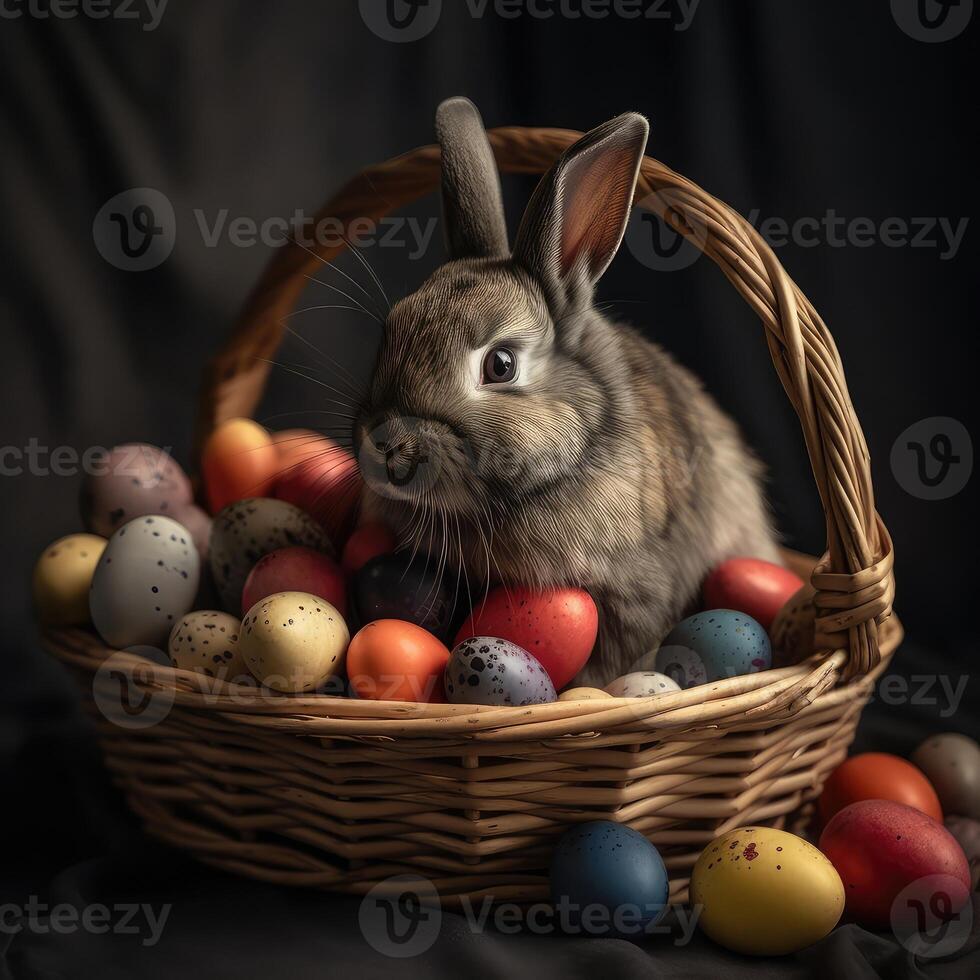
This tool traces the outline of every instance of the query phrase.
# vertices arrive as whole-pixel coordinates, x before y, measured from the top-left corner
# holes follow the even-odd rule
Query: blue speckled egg
[[[725,609],[714,609],[692,615],[677,625],[664,640],[657,653],[655,663],[656,670],[672,678],[682,689],[723,679],[769,669],[772,662],[771,644],[765,629],[753,618],[741,612]]]
[[[516,644],[500,638],[480,636],[461,641],[454,649],[445,670],[444,681],[447,698],[452,703],[504,706],[521,706],[557,701],[557,695],[552,681],[540,662]]]
[[[550,873],[551,896],[560,922],[572,931],[596,935],[639,935],[658,922],[668,908],[669,882],[664,862],[656,847],[637,831],[617,823],[602,820],[584,823],[569,829],[560,839],[552,857]]]

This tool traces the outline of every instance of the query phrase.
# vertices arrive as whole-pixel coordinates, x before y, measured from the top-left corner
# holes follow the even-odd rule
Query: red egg
[[[885,753],[863,753],[849,758],[839,765],[828,777],[819,800],[820,815],[824,823],[845,807],[859,801],[873,799],[894,801],[913,807],[941,823],[943,817],[940,803],[934,789],[922,772],[903,758]]]
[[[770,562],[756,558],[740,557],[726,560],[711,571],[703,585],[704,608],[729,608],[753,617],[768,631],[778,613],[789,599],[804,585],[803,580],[790,570]]]
[[[320,597],[333,606],[346,618],[347,608],[345,577],[336,562],[327,555],[305,547],[295,546],[275,550],[262,557],[251,570],[244,584],[242,596],[242,609],[243,613],[268,596],[282,592],[306,592]]]
[[[293,504],[314,517],[325,529],[335,544],[340,544],[346,537],[353,522],[360,499],[362,482],[356,460],[348,451],[331,440],[309,430],[289,430],[276,435],[275,442],[279,450],[279,474],[273,489],[273,496]]]
[[[437,637],[413,623],[391,619],[380,619],[365,625],[352,639],[348,648],[346,662],[348,677],[357,696],[364,699],[435,703],[446,703],[443,676],[450,654],[448,649]]]
[[[348,575],[355,573],[373,558],[393,552],[397,543],[393,532],[387,527],[379,523],[369,523],[359,526],[351,535],[344,547],[342,557],[342,567]]]
[[[862,925],[874,929],[892,928],[899,932],[915,924],[916,918],[926,911],[941,918],[950,918],[966,903],[970,894],[970,875],[967,861],[959,844],[940,823],[912,807],[886,800],[865,800],[846,807],[834,816],[824,829],[818,846],[834,865],[844,884],[847,916]]]
[[[279,455],[267,431],[252,420],[236,417],[218,426],[207,440],[202,452],[202,470],[205,492],[209,509],[214,514],[227,505],[247,498],[267,496],[279,470]]]
[[[485,601],[478,604],[457,634],[455,643],[476,635],[497,637],[510,641],[528,652],[544,666],[556,689],[560,690],[579,672],[588,660],[596,641],[598,629],[598,613],[592,597],[585,590],[574,588],[558,588],[538,592],[526,587],[500,587],[490,591]]]

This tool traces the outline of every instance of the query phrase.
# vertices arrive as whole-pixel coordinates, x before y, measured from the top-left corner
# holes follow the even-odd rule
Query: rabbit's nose
[[[379,440],[376,444],[377,451],[384,456],[385,468],[389,482],[395,486],[404,486],[412,480],[423,457],[418,438],[411,436],[401,436],[396,438]]]

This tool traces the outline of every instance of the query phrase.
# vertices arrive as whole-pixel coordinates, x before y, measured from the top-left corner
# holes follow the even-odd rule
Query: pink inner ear
[[[632,200],[631,192],[636,164],[636,154],[631,147],[600,144],[572,161],[563,176],[561,192],[561,271],[565,276],[580,262],[584,263],[586,273],[592,278],[597,278],[609,263],[618,246]]]

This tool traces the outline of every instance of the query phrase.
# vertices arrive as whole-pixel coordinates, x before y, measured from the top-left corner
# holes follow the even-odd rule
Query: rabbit
[[[441,153],[443,219],[450,258],[418,290],[396,303],[385,320],[375,370],[353,425],[353,445],[364,475],[364,514],[389,524],[405,548],[425,552],[444,574],[462,575],[468,585],[578,586],[590,592],[599,610],[599,640],[576,685],[599,686],[643,665],[672,626],[695,606],[705,574],[727,557],[741,555],[780,561],[763,489],[761,465],[745,446],[734,422],[723,413],[692,374],[630,326],[610,321],[593,305],[596,284],[620,247],[648,135],[648,121],[637,113],[625,113],[591,130],[563,153],[534,190],[510,250],[499,177],[479,112],[466,98],[452,98],[438,106],[436,126]]]

